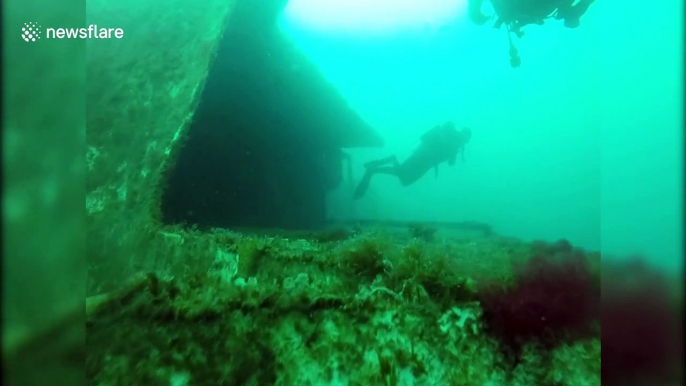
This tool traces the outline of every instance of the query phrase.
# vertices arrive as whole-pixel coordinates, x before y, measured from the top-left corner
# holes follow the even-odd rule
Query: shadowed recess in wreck
[[[317,228],[323,226],[326,220],[325,194],[341,182],[344,158],[341,148],[380,146],[383,140],[348,106],[346,101],[307,59],[278,30],[276,20],[286,2],[275,0],[258,9],[249,2],[239,2],[234,12],[233,20],[219,45],[217,55],[209,70],[208,77],[184,145],[167,176],[168,183],[161,202],[164,222],[194,224],[202,229],[210,227]]]

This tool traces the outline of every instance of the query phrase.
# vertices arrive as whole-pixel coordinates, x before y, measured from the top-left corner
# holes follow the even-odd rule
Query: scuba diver
[[[528,24],[542,25],[546,19],[553,18],[557,20],[564,20],[564,25],[569,28],[577,28],[580,24],[580,18],[595,0],[490,0],[496,15],[495,28],[499,28],[504,24],[507,30],[510,49],[510,63],[513,68],[520,67],[521,59],[512,41],[511,32],[520,38],[524,35],[520,28]],[[492,19],[481,12],[483,0],[468,0],[468,10],[470,19],[477,25],[483,25]]]
[[[361,199],[367,190],[373,176],[379,173],[391,175],[398,178],[402,186],[408,186],[417,181],[431,169],[435,169],[436,177],[438,173],[438,165],[443,162],[447,162],[451,166],[455,164],[457,154],[461,153],[464,163],[464,147],[471,137],[471,131],[468,127],[458,131],[453,122],[447,122],[442,125],[436,126],[422,135],[420,139],[420,144],[404,162],[399,163],[395,155],[378,160],[365,163],[366,171],[364,176],[355,189],[353,199]]]

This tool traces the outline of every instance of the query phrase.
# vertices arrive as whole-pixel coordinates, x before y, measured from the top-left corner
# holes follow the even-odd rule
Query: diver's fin
[[[358,184],[354,192],[353,197],[356,200],[362,198],[368,189],[371,180],[372,174],[373,173],[367,172],[362,179]]]
[[[352,188],[354,183],[353,181],[352,162],[350,154],[349,154],[345,152],[341,151],[341,155],[342,159],[346,161],[346,166],[347,178],[349,186],[349,188]]]

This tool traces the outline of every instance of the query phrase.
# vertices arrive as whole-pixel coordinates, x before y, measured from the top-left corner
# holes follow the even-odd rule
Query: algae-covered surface
[[[600,347],[596,308],[599,298],[598,254],[582,252],[563,241],[554,244],[527,243],[498,236],[459,235],[440,230],[420,232],[394,232],[387,230],[346,230],[304,235],[265,235],[217,231],[203,235],[218,245],[213,261],[189,260],[181,269],[141,273],[117,291],[88,298],[87,377],[92,385],[573,385],[600,385]]]

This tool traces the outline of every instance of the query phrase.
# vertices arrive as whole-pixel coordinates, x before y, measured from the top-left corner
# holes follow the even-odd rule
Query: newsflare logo
[[[70,39],[74,38],[87,39],[93,38],[96,39],[108,39],[113,38],[122,39],[124,35],[124,31],[120,28],[100,28],[96,25],[92,24],[85,28],[45,28],[45,39]],[[35,22],[24,23],[21,36],[24,41],[29,42],[34,42],[42,38],[42,26]]]
[[[24,27],[22,27],[22,33],[21,37],[27,42],[35,42],[36,40],[41,38],[41,33],[40,26],[35,22],[30,22],[28,23],[24,23]]]

